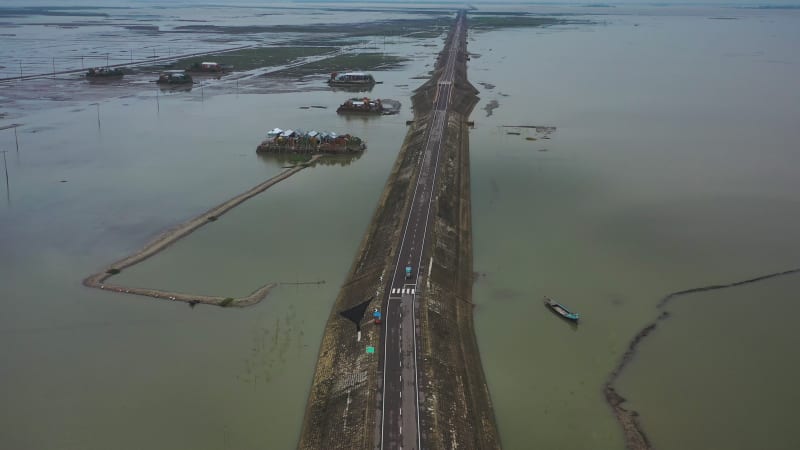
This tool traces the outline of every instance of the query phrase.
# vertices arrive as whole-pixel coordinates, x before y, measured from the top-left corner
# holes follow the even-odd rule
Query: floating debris
[[[492,115],[493,114],[493,110],[499,107],[500,106],[498,101],[496,100],[491,100],[485,105],[483,109],[486,111],[486,117],[488,117]]]

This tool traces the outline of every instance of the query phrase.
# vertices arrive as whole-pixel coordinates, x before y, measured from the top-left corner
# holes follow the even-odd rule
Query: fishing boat
[[[380,115],[385,115],[398,114],[400,107],[400,102],[388,99],[371,99],[367,97],[361,98],[351,98],[337,108],[337,114],[357,114]]]
[[[183,70],[169,70],[160,74],[160,75],[156,83],[161,84],[177,85],[184,84],[191,84],[193,81],[191,76]]]
[[[86,76],[88,78],[98,79],[117,78],[124,76],[124,72],[119,68],[97,67],[99,68],[91,68],[87,71]]]
[[[563,318],[567,320],[572,321],[577,323],[579,321],[580,315],[576,313],[571,312],[567,307],[561,304],[555,302],[551,299],[547,297],[544,297],[546,307],[547,306],[554,312]]]

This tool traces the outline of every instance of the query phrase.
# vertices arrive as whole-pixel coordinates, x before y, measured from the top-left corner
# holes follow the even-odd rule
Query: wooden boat
[[[169,70],[160,74],[160,75],[156,83],[161,84],[177,85],[184,84],[191,84],[193,81],[191,76],[183,70]]]
[[[332,86],[371,86],[377,83],[376,82],[371,74],[360,72],[346,72],[344,73],[332,72],[328,81],[328,84]]]
[[[87,70],[86,77],[88,78],[99,79],[116,78],[124,76],[124,72],[119,68],[115,68],[99,67],[97,68],[91,68]]]
[[[567,307],[561,304],[555,302],[551,299],[545,296],[545,305],[547,306],[554,312],[563,318],[567,320],[572,321],[577,323],[580,317],[578,313],[574,313],[570,311]]]

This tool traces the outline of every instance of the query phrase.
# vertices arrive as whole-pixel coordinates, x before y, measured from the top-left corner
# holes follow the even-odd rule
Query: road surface
[[[444,69],[438,81],[433,102],[434,106],[423,152],[418,163],[420,166],[408,215],[402,232],[397,261],[392,269],[392,280],[383,303],[384,326],[382,336],[382,385],[380,449],[414,450],[423,448],[420,428],[417,347],[417,326],[416,299],[419,294],[418,276],[425,274],[423,267],[423,251],[432,227],[431,207],[438,168],[440,151],[444,142],[458,54],[465,51],[465,12],[459,12],[448,47],[445,52],[446,57]],[[412,267],[412,276],[407,279],[405,269],[408,265]]]

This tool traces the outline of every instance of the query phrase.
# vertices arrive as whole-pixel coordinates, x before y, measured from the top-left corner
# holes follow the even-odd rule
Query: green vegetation
[[[231,305],[234,301],[234,298],[228,297],[227,297],[219,303],[219,306],[223,307],[227,307]]]
[[[117,268],[111,268],[106,271],[107,274],[111,275],[115,275],[121,273],[121,270]]]
[[[217,33],[227,35],[263,33],[301,33],[305,34],[318,33],[329,35],[338,34],[344,37],[385,36],[405,35],[415,31],[445,29],[452,25],[453,16],[449,14],[441,14],[429,18],[413,19],[400,19],[370,22],[342,24],[338,23],[306,25],[270,25],[222,26],[203,24],[205,25],[187,25],[176,27],[177,32],[190,32]]]
[[[335,56],[316,61],[300,66],[271,73],[269,76],[280,77],[301,77],[309,75],[321,74],[327,74],[331,72],[339,72],[351,70],[369,70],[390,69],[398,67],[408,59],[403,57],[392,55],[387,55],[380,53],[349,53]]]
[[[538,27],[568,23],[564,20],[551,17],[537,17],[521,15],[507,16],[469,16],[469,24],[470,28],[482,30],[506,28],[529,27]]]
[[[218,217],[216,216],[209,216],[207,219],[207,220],[212,222],[218,220]]]

